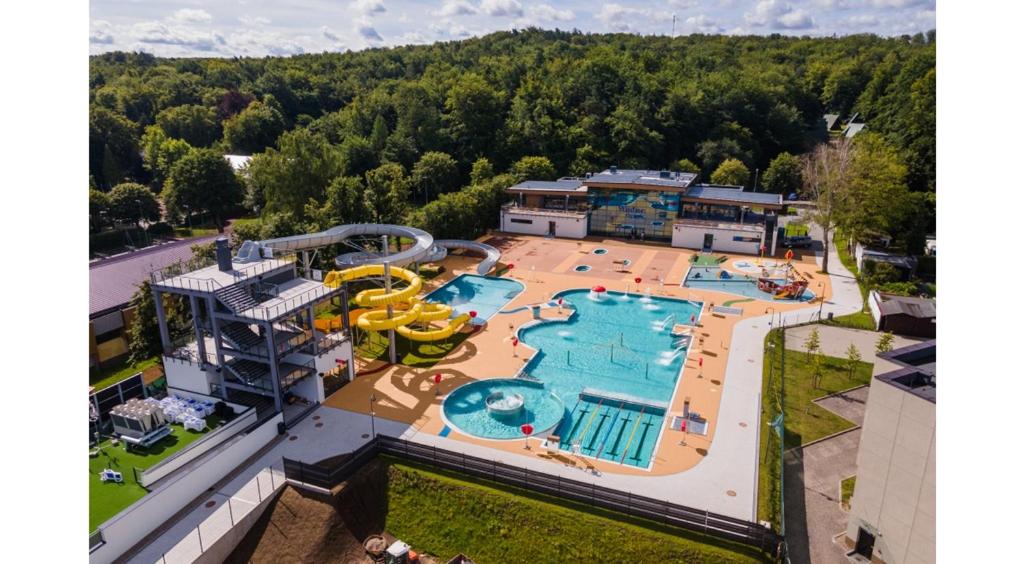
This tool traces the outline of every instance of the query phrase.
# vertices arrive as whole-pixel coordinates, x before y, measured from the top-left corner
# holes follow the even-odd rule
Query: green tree
[[[253,157],[248,168],[248,182],[251,189],[259,193],[265,204],[263,208],[266,213],[285,212],[293,214],[298,220],[302,221],[305,206],[310,199],[322,202],[328,185],[342,173],[341,155],[322,135],[314,133],[307,129],[298,129],[283,134],[278,141],[279,149],[271,148]]]
[[[108,194],[95,189],[89,189],[89,218],[91,231],[96,232],[100,231],[107,221],[106,217],[110,212],[111,202]]]
[[[327,188],[325,198],[322,204],[312,199],[307,202],[305,215],[309,218],[316,230],[323,230],[336,225],[367,222],[368,217],[364,201],[365,186],[361,177],[345,176],[339,176],[333,180]]]
[[[459,160],[469,162],[480,156],[484,156],[501,128],[504,114],[504,104],[502,94],[492,87],[486,80],[476,73],[470,72],[461,75],[449,90],[445,103],[445,120],[448,124],[449,135],[457,141]]]
[[[813,327],[805,341],[806,356],[810,360],[811,355],[819,353],[821,349],[820,335],[817,327]]]
[[[372,131],[369,138],[369,142],[373,150],[378,154],[383,151],[388,140],[390,133],[386,121],[382,115],[377,115],[374,121]]]
[[[260,102],[254,102],[224,123],[224,140],[232,151],[245,154],[250,154],[262,151],[269,147],[273,147],[278,138],[285,129],[284,117],[276,108]]]
[[[848,379],[852,379],[852,376],[857,365],[862,359],[859,349],[851,342],[846,351],[846,355],[848,372]]]
[[[134,308],[135,316],[133,322],[126,329],[130,363],[137,363],[163,353],[161,340],[153,293],[149,281],[144,279],[131,299],[130,306]],[[163,294],[163,305],[171,343],[177,342],[190,331],[190,315],[182,296],[170,294]]]
[[[124,183],[114,186],[109,195],[109,211],[111,218],[117,221],[139,224],[143,221],[155,222],[159,220],[161,215],[160,205],[152,191],[145,186],[135,183]]]
[[[798,158],[787,152],[783,152],[776,156],[769,165],[762,178],[761,184],[766,192],[788,195],[792,193],[796,193],[801,189],[803,182],[801,175],[801,164]]]
[[[411,179],[412,185],[417,194],[422,195],[424,204],[428,202],[431,196],[452,191],[458,187],[459,175],[457,163],[450,155],[440,152],[426,152],[419,160],[412,169]]]
[[[820,386],[826,364],[826,360],[823,354],[814,354],[811,359],[813,379],[813,387],[817,390]]]
[[[685,157],[673,163],[671,169],[678,172],[699,173],[701,172],[700,167]]]
[[[851,158],[850,143],[844,139],[831,143],[821,143],[805,156],[802,169],[803,187],[802,191],[806,198],[815,202],[816,206],[808,216],[822,227],[824,248],[828,250],[832,233],[836,226],[844,201],[848,197],[851,179],[850,164]],[[824,252],[822,260],[822,272],[828,273],[829,252]]]
[[[907,214],[913,211],[906,182],[906,168],[900,160],[896,151],[879,134],[866,132],[854,138],[851,149],[849,186],[845,197],[838,201],[836,219],[838,227],[853,241],[863,241],[870,235],[891,235]]]
[[[122,116],[102,107],[90,107],[89,122],[89,172],[101,188],[107,189],[133,175],[141,164],[138,154],[138,142],[135,124]]]
[[[706,140],[698,145],[697,150],[697,155],[703,164],[703,171],[714,171],[725,161],[729,159],[736,159],[744,162],[748,162],[752,160],[751,153],[740,146],[739,142],[734,139],[728,138],[715,140]]]
[[[495,173],[493,166],[487,158],[482,157],[473,162],[470,178],[471,185],[480,184],[494,177]]]
[[[181,139],[170,138],[159,126],[148,126],[144,134],[142,140],[144,167],[152,173],[154,184],[157,188],[161,188],[166,181],[171,169],[176,162],[194,148],[189,143]]]
[[[388,224],[401,222],[406,209],[409,190],[409,181],[400,165],[393,163],[387,163],[368,172],[366,176],[367,187],[364,193],[363,200],[364,206],[370,222]]]
[[[210,213],[219,232],[223,232],[224,218],[240,204],[243,196],[242,187],[229,163],[216,151],[209,149],[195,149],[180,159],[171,170],[165,189],[164,200],[169,212],[176,215],[198,212]]]
[[[365,138],[357,136],[347,137],[339,146],[339,155],[341,160],[342,174],[349,176],[362,176],[368,171],[380,165],[377,154],[373,149],[369,141]]]
[[[748,182],[750,178],[750,170],[739,160],[730,158],[721,163],[711,176],[711,182],[715,184],[738,186],[745,186]]]
[[[207,147],[222,137],[216,111],[212,108],[196,105],[184,105],[165,109],[156,115],[156,124],[171,138],[184,140],[190,145],[196,147]]]
[[[876,353],[880,354],[892,351],[893,349],[894,335],[890,332],[883,332],[880,336],[876,344]]]
[[[510,172],[521,180],[554,180],[557,175],[556,171],[550,160],[542,156],[525,156],[511,166]]]

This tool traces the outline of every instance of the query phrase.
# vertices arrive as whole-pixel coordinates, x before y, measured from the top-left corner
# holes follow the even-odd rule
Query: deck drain
[[[320,428],[324,426],[325,425],[321,422],[319,422],[315,424],[315,427]]]
[[[712,379],[710,382],[715,385],[720,385],[721,383],[721,381]]]
[[[311,418],[314,420],[318,420],[322,417],[318,415],[316,415]]]
[[[207,502],[206,501],[205,506],[207,508],[215,507],[216,503],[214,500],[211,500]]]
[[[746,422],[740,422],[739,425],[741,427],[746,428],[748,426]]]
[[[735,491],[731,490],[727,490],[726,494],[731,497],[735,497],[737,495]]]
[[[364,439],[369,438],[369,434],[364,433],[364,434],[360,435],[362,436],[360,437]]]
[[[576,272],[587,272],[591,270],[591,266],[589,265],[582,264],[575,267],[574,270]]]
[[[709,453],[708,452],[706,449],[702,448],[697,448],[696,451],[699,455],[704,456],[705,456]]]
[[[602,255],[607,254],[608,250],[604,248],[597,248],[592,251],[591,250],[592,254],[598,255]]]
[[[297,435],[293,435],[289,437],[289,441],[294,441],[298,439],[298,437]]]

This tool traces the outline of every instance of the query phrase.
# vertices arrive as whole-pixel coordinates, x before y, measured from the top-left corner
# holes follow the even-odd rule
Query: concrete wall
[[[511,210],[502,210],[500,228],[504,232],[546,236],[549,232],[549,222],[555,222],[555,237],[581,239],[587,235],[587,220],[585,216],[573,217],[556,214],[546,214],[542,212],[519,212]]]
[[[164,355],[163,362],[168,387],[173,387],[209,396],[211,393],[210,384],[216,381],[216,376],[212,373],[202,370],[198,364]]]
[[[764,240],[764,230],[750,227],[740,227],[732,228],[708,225],[707,226],[677,223],[673,227],[672,246],[699,250],[703,248],[705,234],[710,234],[714,236],[712,251],[758,255]],[[734,237],[751,238],[757,239],[752,241],[735,241]]]
[[[220,564],[226,561],[231,554],[271,504],[279,496],[283,486],[279,486],[273,495],[269,495],[265,498],[255,507],[247,513],[229,529],[216,539],[211,546],[203,546],[204,550],[194,562],[194,564]],[[282,484],[286,482],[282,480]]]
[[[873,318],[875,322],[875,329],[878,330],[881,320],[881,313],[879,304],[880,300],[880,296],[876,290],[871,290],[869,294],[868,305]]]
[[[846,532],[848,538],[855,544],[860,526],[875,534],[874,557],[891,564],[915,564],[934,563],[936,559],[935,530],[935,404],[876,379],[870,388],[857,460],[857,480]],[[891,370],[894,365],[879,360],[875,368],[875,375]]]
[[[190,445],[184,450],[154,466],[141,472],[139,478],[139,484],[148,488],[158,481],[168,476],[177,470],[230,439],[235,435],[256,422],[257,418],[255,409],[250,408],[247,412],[221,427],[212,431],[200,440]]]
[[[265,446],[277,436],[277,424],[283,421],[283,416],[279,414],[253,431],[206,457],[201,463],[181,470],[156,489],[103,524],[99,527],[105,543],[90,554],[90,562],[96,564],[110,563],[125,553],[192,501]]]

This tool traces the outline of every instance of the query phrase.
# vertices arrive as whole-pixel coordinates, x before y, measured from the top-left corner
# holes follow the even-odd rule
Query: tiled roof
[[[191,246],[212,242],[217,236],[209,236],[168,243],[96,261],[90,264],[90,318],[95,314],[122,307],[128,303],[142,282],[147,280],[150,272],[192,258]]]

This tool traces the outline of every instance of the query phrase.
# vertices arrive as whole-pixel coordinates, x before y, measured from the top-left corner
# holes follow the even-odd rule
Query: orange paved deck
[[[505,275],[523,282],[527,288],[504,309],[550,300],[555,292],[601,284],[614,291],[638,292],[634,277],[641,277],[640,291],[649,288],[653,294],[687,299],[691,294],[707,304],[746,299],[733,294],[679,287],[694,251],[650,244],[591,238],[581,241],[524,236],[498,235],[487,241],[501,250],[503,263],[514,263],[515,269]],[[474,334],[432,368],[415,368],[399,365],[386,367],[380,362],[356,361],[362,375],[328,398],[325,405],[368,414],[370,394],[377,396],[375,415],[411,424],[421,432],[438,435],[444,427],[439,408],[447,392],[474,380],[512,376],[537,352],[521,342],[514,357],[510,339],[513,330],[533,318],[529,310],[492,317],[488,325]],[[552,463],[594,468],[602,472],[641,475],[661,475],[682,472],[698,464],[714,439],[721,393],[734,325],[742,319],[766,314],[768,307],[780,312],[818,304],[819,297],[810,303],[745,301],[731,305],[744,311],[742,316],[713,315],[706,310],[673,397],[665,425],[670,424],[672,414],[681,414],[684,400],[689,399],[693,409],[709,420],[707,436],[687,434],[685,447],[680,445],[683,433],[665,429],[648,470],[562,453]],[[832,296],[828,276],[818,275],[813,255],[795,258],[794,267],[810,279],[810,288],[818,296]],[[474,272],[478,259],[451,255],[444,261],[447,271],[425,285],[425,293],[464,272]],[[523,454],[523,441],[495,441],[466,436],[452,428],[449,438]],[[543,309],[542,317],[568,316],[568,310]],[[442,373],[441,395],[436,395],[433,374]],[[587,273],[573,272],[572,267],[586,263],[593,268]],[[757,260],[750,256],[729,255],[728,268],[735,259]],[[604,255],[593,255],[588,252],[600,246],[610,251]],[[758,414],[752,413],[745,425],[758,426]],[[549,458],[533,440],[535,456]],[[626,268],[616,262],[627,258],[633,263]],[[699,357],[704,358],[703,369],[698,368]]]

